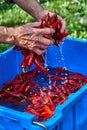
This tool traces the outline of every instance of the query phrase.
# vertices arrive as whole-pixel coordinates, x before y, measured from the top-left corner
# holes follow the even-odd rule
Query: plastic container
[[[6,107],[0,106],[0,130],[48,130],[87,130],[87,85],[84,85],[81,89],[69,96],[68,100],[61,105],[57,106],[56,109],[55,115],[47,121],[45,122],[39,123],[35,121],[35,116],[31,114],[24,112],[20,112]],[[48,65],[52,67],[65,67],[70,71],[82,73],[82,74],[87,75],[87,59],[86,61],[87,53],[87,42],[85,39],[84,41],[82,40],[70,38],[67,38],[64,43],[60,45],[60,48],[52,46],[47,50],[46,57]],[[13,79],[16,75],[20,73],[21,71],[20,65],[23,58],[23,57],[19,51],[15,51],[11,49],[9,49],[0,55],[0,87],[2,87],[4,83],[9,81]]]

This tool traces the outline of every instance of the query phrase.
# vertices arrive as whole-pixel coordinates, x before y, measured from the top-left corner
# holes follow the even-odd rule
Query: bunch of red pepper
[[[80,89],[83,85],[87,83],[87,77],[79,73],[71,72],[63,68],[56,68],[55,72],[53,74],[49,73],[47,74],[45,78],[50,78],[52,81],[51,88],[49,87],[49,83],[48,85],[44,87],[42,86],[40,87],[39,83],[36,82],[39,74],[38,72],[38,68],[36,68],[33,70],[28,72],[22,73],[19,75],[13,80],[5,84],[3,88],[0,91],[0,105],[11,103],[9,104],[17,104],[15,105],[25,104],[27,103],[28,105],[26,109],[24,111],[37,115],[36,116],[37,121],[45,121],[52,117],[55,113],[56,105],[57,107],[60,103],[61,104],[67,100],[69,95],[75,92]],[[49,70],[51,70],[50,67]]]
[[[41,25],[38,27],[43,28],[48,27],[49,28],[53,28],[55,31],[56,32],[52,35],[45,35],[46,38],[50,39],[50,38],[54,39],[54,45],[58,46],[63,40],[64,38],[70,34],[70,32],[66,32],[66,31],[62,33],[61,34],[61,29],[62,25],[61,21],[58,19],[56,11],[54,11],[55,15],[53,18],[51,17],[49,13],[45,16],[45,19],[42,19]]]

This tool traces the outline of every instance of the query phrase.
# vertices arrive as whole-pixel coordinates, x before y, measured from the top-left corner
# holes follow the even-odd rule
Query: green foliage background
[[[70,37],[82,39],[87,39],[87,30],[86,32],[87,28],[87,0],[38,0],[41,5],[45,8],[50,10],[51,11],[52,11],[56,10],[58,15],[59,15],[63,18],[64,18],[67,23],[67,27],[68,31],[72,32],[71,33]],[[11,27],[15,27],[26,23],[35,21],[35,19],[28,14],[16,5],[14,4],[8,4],[3,1],[5,0],[0,0],[0,25],[5,26]],[[4,51],[4,50],[8,49],[9,45],[7,45],[1,44],[0,47],[0,52]]]

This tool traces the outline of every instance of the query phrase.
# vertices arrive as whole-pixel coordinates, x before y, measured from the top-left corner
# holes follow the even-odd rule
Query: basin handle
[[[34,121],[33,120],[33,124],[36,125],[40,126],[41,127],[45,129],[43,130],[48,130],[47,126],[38,122]]]

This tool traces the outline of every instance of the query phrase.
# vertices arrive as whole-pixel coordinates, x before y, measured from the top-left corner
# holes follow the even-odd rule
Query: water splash
[[[50,77],[49,77],[48,81],[48,85],[49,89],[52,89],[52,84],[51,86],[52,82],[52,81]]]
[[[59,49],[61,56],[61,60],[63,65],[63,69],[64,68],[67,70],[65,63],[64,55],[63,54],[62,46],[63,42],[60,46],[59,44]]]
[[[47,68],[48,67],[47,58],[47,50],[45,53],[45,58],[44,67]]]
[[[44,67],[47,68],[48,67],[47,56],[47,50],[45,53],[45,60]],[[53,89],[52,88],[51,82],[52,83],[50,76],[48,79],[48,85],[49,89]]]

